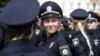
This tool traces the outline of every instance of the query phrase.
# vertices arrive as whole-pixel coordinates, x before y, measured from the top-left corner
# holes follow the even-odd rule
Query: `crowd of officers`
[[[47,1],[40,6],[37,0],[10,0],[10,1],[7,5],[7,6],[3,8],[0,13],[0,56],[99,56],[100,54],[100,16],[94,12],[92,11],[87,11],[83,9],[79,8],[74,10],[70,15],[70,18],[64,17],[63,18],[63,13],[61,8],[56,2],[48,1]]]

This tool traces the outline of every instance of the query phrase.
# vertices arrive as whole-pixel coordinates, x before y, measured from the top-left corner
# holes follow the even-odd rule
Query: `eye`
[[[44,22],[47,23],[50,21],[47,19],[45,19]]]
[[[57,19],[53,19],[52,22],[54,22],[59,21]]]
[[[93,21],[87,21],[87,23],[93,23]]]

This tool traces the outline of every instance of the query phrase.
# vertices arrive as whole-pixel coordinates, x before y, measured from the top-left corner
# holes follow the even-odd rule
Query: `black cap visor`
[[[59,14],[51,12],[50,12],[48,13],[47,13],[43,15],[42,16],[41,18],[42,20],[48,18],[52,17],[57,18],[61,18],[61,16]]]

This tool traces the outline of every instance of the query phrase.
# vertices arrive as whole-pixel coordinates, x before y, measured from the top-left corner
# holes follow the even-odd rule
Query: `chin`
[[[90,30],[92,30],[92,28],[87,28]]]
[[[48,33],[52,34],[56,32],[57,31],[48,31]]]

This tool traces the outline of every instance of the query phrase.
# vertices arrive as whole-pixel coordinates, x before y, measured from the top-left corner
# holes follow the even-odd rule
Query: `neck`
[[[52,33],[50,33],[46,32],[47,36],[47,38],[48,38],[56,34],[56,32]]]
[[[48,38],[49,37],[52,35],[50,33],[46,32]]]

